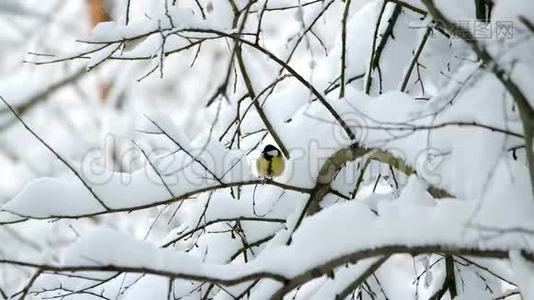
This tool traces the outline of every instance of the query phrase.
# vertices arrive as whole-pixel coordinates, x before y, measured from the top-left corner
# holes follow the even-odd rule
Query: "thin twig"
[[[362,273],[344,289],[339,293],[337,294],[335,299],[338,300],[342,300],[346,298],[352,291],[356,289],[370,276],[376,271],[386,262],[389,257],[390,256],[383,256],[376,261],[372,264]]]
[[[239,221],[255,221],[259,222],[278,223],[283,223],[286,221],[283,219],[270,218],[256,217],[240,217],[236,218],[226,218],[213,220],[205,222],[205,223],[179,235],[179,236],[164,244],[160,247],[168,247],[185,238],[192,236],[196,232],[202,230],[207,227],[213,224],[224,222]]]
[[[145,116],[149,121],[167,137],[180,149],[189,156],[192,160],[196,162],[216,180],[221,184],[224,184],[220,178],[212,171],[205,164],[205,163],[191,153],[179,143],[176,139],[171,136],[157,124],[157,123],[147,116]]]
[[[91,194],[100,205],[107,211],[111,210],[96,194],[93,190],[88,184],[81,176],[76,169],[69,164],[65,159],[50,146],[38,135],[28,126],[8,102],[0,95],[0,100],[7,106],[12,113],[20,122],[25,128],[29,132],[42,144],[50,151],[54,154],[56,158],[62,162],[62,163],[69,168]]]
[[[422,39],[412,59],[404,77],[400,90],[401,92],[405,92],[408,83],[412,73],[414,67],[418,61],[420,55],[426,43],[431,32],[432,31],[430,27],[427,27]]]
[[[340,88],[339,98],[343,98],[345,94],[345,83],[346,61],[346,42],[347,24],[348,16],[350,8],[351,0],[346,0],[343,14],[342,23],[342,31],[341,35],[342,43],[341,65]]]
[[[127,0],[126,8],[125,25],[128,25],[129,24],[130,12],[131,0]]]
[[[36,279],[40,276],[43,271],[42,269],[38,269],[31,277],[27,283],[24,287],[20,292],[13,295],[12,296],[12,297],[20,294],[19,300],[24,300],[27,295],[29,291]]]
[[[374,59],[376,43],[378,37],[378,33],[382,18],[385,8],[387,4],[387,1],[384,1],[382,5],[379,13],[377,19],[373,36],[372,46],[370,55],[369,60],[369,64],[365,80],[365,94],[369,94],[371,86],[372,78],[373,63]]]

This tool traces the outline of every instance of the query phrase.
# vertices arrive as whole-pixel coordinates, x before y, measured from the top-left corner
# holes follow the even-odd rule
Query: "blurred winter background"
[[[359,142],[370,148],[385,149],[414,167],[408,172],[397,165],[374,161],[366,174],[364,161],[349,162],[339,174],[351,180],[331,179],[338,193],[324,198],[323,207],[344,210],[340,204],[356,199],[355,173],[364,181],[357,199],[375,211],[384,203],[393,207],[398,199],[404,199],[401,208],[427,209],[435,206],[441,217],[450,212],[449,202],[463,207],[461,216],[443,224],[419,224],[447,236],[448,228],[459,228],[472,204],[485,204],[489,207],[480,220],[493,224],[528,227],[532,205],[521,123],[511,97],[489,68],[483,65],[468,45],[431,22],[420,1],[406,1],[411,6],[403,8],[393,34],[386,28],[395,15],[393,1],[382,5],[382,1],[353,0],[347,15],[352,17],[347,23],[347,102],[339,103],[338,91],[342,18],[346,1],[307,1],[279,0],[257,2],[279,7],[297,7],[306,3],[305,9],[282,9],[264,15],[261,45],[282,57],[299,36],[304,37],[290,64],[307,80],[326,94],[339,112],[361,112],[351,124]],[[120,54],[138,46],[138,52],[154,54],[146,59],[124,60],[119,55],[87,70],[88,63],[104,59],[105,51],[64,60],[88,47],[77,40],[106,39],[105,21],[115,21],[107,29],[111,32],[125,22],[127,6],[130,2],[128,17],[147,26],[127,28],[142,31],[150,28],[151,20],[164,19],[165,1],[137,0],[0,0],[0,94],[44,141],[74,165],[97,175],[110,171],[127,174],[148,165],[133,140],[145,148],[173,154],[175,147],[167,140],[147,129],[147,116],[170,118],[184,135],[192,139],[206,133],[216,120],[220,122],[215,130],[219,136],[234,117],[236,102],[246,91],[238,71],[231,73],[237,83],[229,86],[232,101],[205,106],[226,76],[232,45],[232,40],[220,38],[165,58],[164,67],[158,65],[157,43],[140,41],[126,45]],[[51,262],[61,261],[58,250],[70,244],[92,228],[113,228],[138,240],[146,239],[158,245],[170,238],[181,224],[172,218],[172,210],[153,208],[77,219],[24,220],[16,224],[0,226],[0,256],[25,261],[44,256]],[[74,179],[66,166],[31,135],[4,105],[0,103],[0,205],[14,199],[32,179],[46,177]],[[333,151],[350,145],[342,130],[339,139],[321,118],[325,116],[310,91],[294,78],[271,95],[271,119],[292,151],[311,141]],[[529,86],[532,76],[531,29],[524,23],[515,29],[518,34],[514,38],[481,40],[510,73],[527,75],[515,78],[531,98],[533,93]],[[424,258],[396,257],[386,265],[404,274],[384,272],[392,291],[401,295],[414,292],[414,275],[444,258],[438,253]],[[267,131],[254,111],[243,122],[249,138],[231,149],[245,152],[249,161],[257,157],[259,143],[271,142],[273,138],[254,134]],[[283,178],[285,183],[313,187],[322,157],[315,152],[293,157],[293,164],[309,172],[296,173],[300,178]],[[278,76],[278,67],[259,53],[243,51],[260,88]],[[231,30],[232,10],[224,0],[201,1],[207,15],[207,23]],[[32,274],[28,268],[0,265],[0,286],[9,294],[15,292]],[[479,296],[488,294],[484,284],[501,287],[503,291],[516,286],[497,276],[482,284],[475,266],[458,264]],[[476,19],[475,4],[485,1],[438,1],[454,20]],[[493,10],[497,17],[509,20],[521,13],[534,18],[533,6],[524,0],[515,5],[497,5]],[[409,126],[439,126],[438,130],[421,133],[382,130],[370,131],[360,130],[363,125],[396,126],[406,121]],[[212,194],[185,206],[181,221],[195,223],[194,216],[208,206]],[[289,225],[302,198],[285,194],[280,212]],[[222,264],[241,258],[209,251],[198,248],[189,253]],[[287,229],[249,225],[246,230],[268,240]],[[198,20],[200,12],[195,1],[179,1],[174,17],[179,18],[192,11]],[[420,284],[418,276],[415,288],[425,285],[427,295],[434,292],[444,279],[444,271]],[[223,236],[209,233],[199,238],[203,247],[223,245]],[[277,206],[281,197],[269,189],[262,195],[265,205]],[[510,266],[497,260],[487,264],[511,278]],[[387,39],[374,67],[370,51]],[[436,151],[439,171],[428,164],[428,149]],[[261,4],[253,5],[249,31],[254,27]],[[426,193],[429,187],[443,188],[448,192],[437,196]],[[256,190],[243,188],[243,199],[250,202]],[[304,27],[319,13],[316,26],[308,32]],[[54,197],[43,197],[43,207],[53,207]],[[122,290],[121,282],[112,281],[106,288]],[[13,204],[37,203],[36,197],[29,197]],[[515,238],[513,245],[532,242],[530,234],[529,239]],[[232,246],[235,238],[232,230],[224,241]],[[440,122],[465,122],[457,126],[440,126]],[[337,230],[323,236],[344,238]],[[388,241],[388,234],[377,230],[376,236]],[[381,6],[385,17],[376,26]],[[414,57],[419,46],[423,49],[420,60]],[[410,244],[412,235],[398,236]],[[217,289],[204,288],[206,297]],[[439,203],[433,196],[451,198]],[[217,193],[221,204],[228,195]],[[232,213],[222,205],[219,213]],[[509,206],[499,201],[510,197]],[[425,152],[422,167],[417,163]],[[230,137],[219,140],[227,145]],[[246,1],[237,1],[243,8]]]
[[[97,23],[124,18],[126,1],[118,0],[49,0],[0,0],[0,93],[45,141],[75,165],[81,165],[85,156],[93,154],[98,158],[88,162],[98,172],[104,169],[127,173],[140,167],[140,155],[131,140],[146,140],[146,135],[136,131],[137,125],[144,120],[143,114],[163,112],[193,135],[209,121],[210,111],[197,113],[199,107],[204,107],[207,95],[217,84],[226,63],[224,58],[225,44],[212,44],[201,52],[202,57],[191,67],[196,52],[190,52],[170,57],[166,62],[165,76],[161,79],[158,74],[142,78],[150,67],[147,62],[132,62],[127,64],[107,63],[87,73],[85,62],[74,61],[37,65],[31,62],[75,52],[76,40],[89,34]],[[0,204],[14,196],[32,178],[47,176],[64,176],[68,170],[20,124],[2,104],[0,108]],[[29,222],[13,229],[7,226],[0,226],[0,254],[14,251],[30,256],[63,244],[73,237],[71,232],[65,232],[66,224],[46,223],[33,224]],[[21,283],[20,270],[1,267],[0,272],[0,285],[16,287]],[[151,11],[161,9],[155,1],[133,1],[130,14],[150,17]],[[126,226],[137,226],[131,219]]]

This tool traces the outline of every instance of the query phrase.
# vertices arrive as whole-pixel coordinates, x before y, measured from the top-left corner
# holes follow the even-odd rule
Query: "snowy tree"
[[[0,213],[0,233],[4,242],[0,249],[0,293],[4,298],[151,299],[534,299],[534,151],[534,91],[529,84],[534,75],[534,7],[529,1],[337,0],[290,1],[219,0],[172,1],[108,0],[109,20],[101,19],[88,35],[81,28],[50,30],[62,43],[29,39],[13,49],[32,49],[24,55],[1,45],[0,53],[23,56],[27,67],[17,76],[2,78],[0,115],[10,151],[31,162],[31,157],[22,154],[30,138],[41,153],[39,159],[55,166],[52,171],[34,172],[24,178],[36,177],[15,192],[7,191]],[[57,23],[33,5],[7,1],[0,9],[31,28]],[[255,161],[267,144],[276,145],[287,164],[283,176],[261,178],[255,169]],[[64,114],[71,123],[56,120],[57,110],[66,102],[43,103],[43,99],[60,88],[72,88],[67,97],[76,101]],[[70,3],[62,15],[74,21],[85,6]],[[84,76],[83,87],[97,85],[86,102],[74,83]],[[35,80],[28,74],[43,67],[50,71]],[[49,74],[64,68],[70,72],[56,79]],[[101,143],[101,138],[111,141],[113,151]],[[53,129],[67,133],[58,139]]]

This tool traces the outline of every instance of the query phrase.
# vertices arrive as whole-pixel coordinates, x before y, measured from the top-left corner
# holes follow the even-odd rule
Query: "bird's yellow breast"
[[[262,155],[257,160],[256,165],[259,176],[263,176],[272,177],[280,176],[283,172],[285,168],[284,158],[280,156],[274,157],[270,160],[265,159]]]
[[[284,158],[282,157],[273,157],[271,161],[271,172],[270,176],[274,177],[279,176],[284,172],[285,166]]]

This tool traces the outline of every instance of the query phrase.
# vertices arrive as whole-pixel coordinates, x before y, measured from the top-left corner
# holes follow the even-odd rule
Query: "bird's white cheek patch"
[[[273,157],[278,156],[278,151],[276,150],[270,150],[272,151],[268,151],[267,154],[268,155]]]

